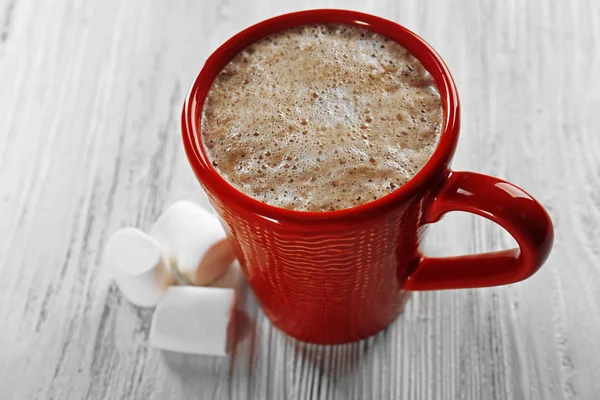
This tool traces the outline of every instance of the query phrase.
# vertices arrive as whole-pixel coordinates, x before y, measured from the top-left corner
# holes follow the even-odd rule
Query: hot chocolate
[[[277,207],[305,211],[329,211],[349,208],[369,202],[388,194],[410,180],[430,158],[439,140],[443,118],[441,99],[433,79],[417,59],[399,44],[369,30],[347,25],[322,24],[301,26],[269,35],[244,49],[225,66],[213,83],[204,105],[202,119],[202,142],[213,165],[225,180],[242,192],[258,200]]]

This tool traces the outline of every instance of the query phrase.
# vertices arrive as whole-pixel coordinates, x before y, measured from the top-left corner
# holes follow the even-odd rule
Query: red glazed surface
[[[231,38],[210,56],[192,86],[184,105],[182,119],[183,139],[189,162],[218,214],[249,282],[264,312],[276,326],[291,336],[309,342],[334,344],[354,341],[373,335],[395,320],[402,308],[406,290],[426,290],[492,286],[517,282],[530,276],[539,269],[549,254],[553,240],[553,228],[549,216],[539,203],[516,186],[498,179],[468,172],[450,172],[449,165],[458,140],[460,109],[456,87],[443,61],[423,39],[396,23],[367,14],[340,10],[311,10],[279,16],[254,25]],[[203,149],[199,122],[205,97],[215,77],[230,59],[249,44],[268,34],[297,25],[328,22],[354,24],[368,28],[398,42],[416,56],[435,79],[443,102],[444,124],[441,139],[431,159],[413,179],[389,195],[359,207],[330,212],[306,212],[281,209],[257,201],[233,188],[214,170]],[[448,211],[465,211],[483,216],[501,225],[513,235],[520,248],[500,252],[449,258],[430,258],[422,256],[418,248],[427,224],[435,221]]]

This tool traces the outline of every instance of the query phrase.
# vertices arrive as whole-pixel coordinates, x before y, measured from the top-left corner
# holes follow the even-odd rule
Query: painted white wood
[[[600,3],[593,0],[563,1],[442,1],[438,0],[334,1],[238,1],[0,0],[0,399],[353,399],[600,399],[600,77]],[[365,342],[333,348],[294,344],[274,330],[252,301],[247,304],[245,334],[232,359],[162,353],[147,346],[151,311],[134,308],[124,301],[102,267],[102,250],[110,233],[129,224],[146,230],[167,204],[185,198],[207,203],[184,157],[179,134],[179,114],[185,91],[210,51],[240,29],[267,17],[292,10],[333,6],[367,11],[400,22],[427,39],[444,56],[459,86],[463,107],[463,127],[454,167],[492,174],[521,185],[547,206],[557,227],[555,248],[545,267],[529,281],[501,288],[415,293],[404,314],[388,330]],[[459,214],[451,215],[433,228],[426,247],[431,254],[456,254],[502,248],[511,244],[504,233],[486,221]]]

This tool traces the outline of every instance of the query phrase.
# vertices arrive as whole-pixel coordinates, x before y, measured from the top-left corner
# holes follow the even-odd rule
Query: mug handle
[[[515,239],[519,248],[487,253],[452,257],[438,258],[422,257],[404,286],[408,290],[433,290],[484,287],[508,284],[523,280],[534,274],[542,265],[549,255],[553,243],[554,233],[552,222],[548,214],[541,204],[523,190],[508,182],[492,177],[470,172],[456,172],[452,171],[442,185],[424,214],[425,223],[437,222],[446,213],[452,211],[464,211],[482,216],[498,224],[508,231]]]

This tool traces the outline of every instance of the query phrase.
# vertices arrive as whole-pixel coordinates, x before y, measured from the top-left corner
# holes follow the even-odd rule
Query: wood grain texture
[[[259,2],[230,1],[0,0],[0,399],[478,399],[600,399],[600,74],[600,3],[596,1],[451,1],[428,0]],[[247,306],[248,329],[233,358],[196,357],[157,352],[147,342],[151,311],[136,309],[123,300],[103,268],[102,250],[108,236],[119,227],[133,225],[145,229],[173,201],[184,198],[207,203],[186,162],[179,134],[179,114],[185,91],[210,51],[242,28],[270,16],[289,11],[317,7],[338,7],[370,12],[399,22],[427,39],[445,59],[456,80],[463,104],[463,127],[454,167],[496,175],[523,187],[548,207],[557,228],[554,252],[541,271],[525,283],[490,289],[416,293],[403,314],[388,330],[364,342],[336,347],[322,347],[293,343],[273,328],[251,300]],[[432,228],[426,245],[429,254],[444,255],[499,249],[513,244],[506,234],[484,220],[454,213]]]

